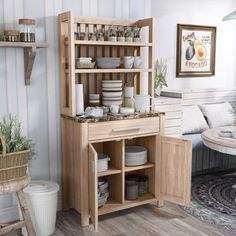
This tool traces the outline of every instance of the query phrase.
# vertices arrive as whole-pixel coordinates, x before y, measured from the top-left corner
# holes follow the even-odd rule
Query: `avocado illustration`
[[[195,54],[195,50],[193,46],[188,46],[188,48],[186,50],[185,57],[187,60],[191,60],[194,56]]]
[[[201,61],[205,60],[207,53],[205,46],[201,44],[200,44],[196,46],[195,49],[196,58],[200,61]]]

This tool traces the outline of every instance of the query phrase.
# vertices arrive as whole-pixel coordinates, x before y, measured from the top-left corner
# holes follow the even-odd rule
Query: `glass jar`
[[[134,33],[133,37],[133,41],[136,42],[140,42],[140,33],[141,29],[139,27],[135,26],[133,29],[133,35]]]
[[[19,42],[19,31],[15,30],[5,30],[4,33],[4,40],[10,42]]]
[[[98,34],[97,32],[97,41],[104,41],[104,33],[103,32],[99,32]]]
[[[138,175],[138,195],[139,197],[143,197],[144,195],[148,193],[148,176],[144,175],[140,175],[139,177]]]
[[[20,41],[23,42],[35,42],[35,19],[19,19],[20,31]]]
[[[78,22],[77,26],[77,30],[74,34],[75,38],[75,40],[79,40],[80,38],[80,25]]]
[[[109,27],[108,34],[108,41],[116,42],[117,40],[117,26],[112,25],[112,26]]]
[[[87,23],[85,26],[85,32],[81,32],[80,35],[80,40],[88,40],[89,36],[89,28],[87,27],[89,27]]]
[[[89,38],[88,39],[92,41],[96,41],[96,34],[94,33],[89,33]]]
[[[120,42],[125,42],[125,38],[124,35],[125,37],[124,32],[124,26],[118,26],[117,29],[117,41]]]
[[[125,29],[125,41],[128,42],[133,42],[133,31],[131,26],[126,26]]]

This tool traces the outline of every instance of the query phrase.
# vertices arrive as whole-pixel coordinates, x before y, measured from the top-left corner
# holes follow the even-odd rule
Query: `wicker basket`
[[[2,183],[18,179],[26,176],[26,173],[28,165],[29,150],[11,153],[6,153],[6,146],[5,139],[0,133],[0,140],[2,144],[3,150],[2,154],[0,154],[0,183]]]

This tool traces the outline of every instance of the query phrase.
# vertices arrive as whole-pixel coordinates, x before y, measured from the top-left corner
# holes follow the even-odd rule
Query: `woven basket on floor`
[[[0,140],[2,144],[2,148],[3,150],[1,155],[0,153],[0,183],[2,183],[18,179],[26,176],[26,173],[28,164],[29,150],[11,153],[6,153],[6,146],[5,139],[0,133]]]

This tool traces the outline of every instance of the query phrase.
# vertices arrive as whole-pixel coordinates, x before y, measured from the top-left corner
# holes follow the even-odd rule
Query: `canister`
[[[31,19],[21,18],[23,19],[19,19],[20,31],[20,41],[23,42],[35,42],[35,19]]]
[[[130,175],[126,175],[125,180],[125,198],[128,200],[136,200],[138,197],[138,176],[133,174],[128,174]]]

